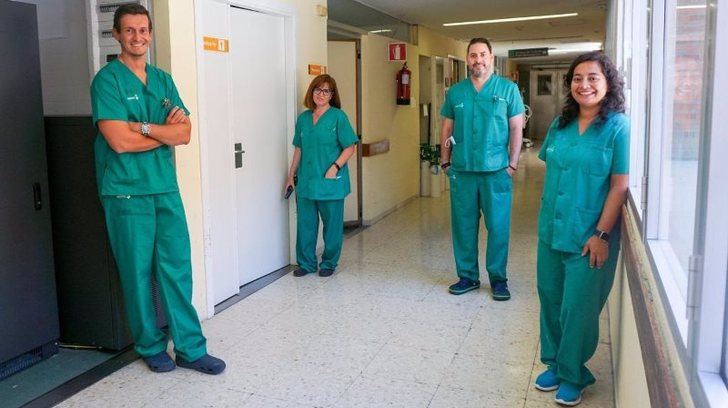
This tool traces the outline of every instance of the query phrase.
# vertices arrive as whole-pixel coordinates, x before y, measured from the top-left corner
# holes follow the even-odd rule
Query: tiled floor
[[[535,286],[536,218],[544,170],[533,151],[527,151],[516,178],[509,272],[513,299],[507,302],[492,302],[487,287],[458,297],[447,294],[447,286],[455,280],[447,196],[419,199],[346,240],[339,269],[332,278],[286,276],[214,317],[203,325],[211,353],[226,359],[229,367],[223,375],[212,377],[181,369],[165,374],[152,374],[139,360],[62,403],[62,407],[409,407],[554,407],[553,394],[536,391],[530,383],[543,368],[538,359],[538,302]],[[613,407],[613,386],[608,333],[603,333],[599,349],[590,364],[599,381],[585,391],[583,407]]]

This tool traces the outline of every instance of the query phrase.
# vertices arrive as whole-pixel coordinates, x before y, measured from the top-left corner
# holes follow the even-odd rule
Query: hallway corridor
[[[544,169],[534,148],[525,150],[515,179],[509,272],[509,284],[513,297],[509,302],[493,302],[487,283],[480,290],[455,297],[447,293],[447,287],[456,280],[450,235],[449,197],[417,199],[370,227],[346,239],[339,269],[330,279],[311,275],[296,279],[290,273],[202,324],[212,353],[225,359],[229,368],[217,378],[178,368],[167,374],[152,374],[140,359],[64,402],[61,407],[364,407],[554,407],[553,394],[534,390],[531,382],[544,369],[538,359],[538,302],[535,279],[536,221]],[[600,345],[590,365],[599,382],[585,390],[582,407],[613,407],[613,387],[607,319],[603,313]],[[481,255],[481,278],[487,282]],[[481,254],[484,250],[485,232],[482,228]]]

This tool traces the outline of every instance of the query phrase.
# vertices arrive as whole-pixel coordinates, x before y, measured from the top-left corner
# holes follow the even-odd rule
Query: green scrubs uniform
[[[325,179],[325,174],[344,149],[359,142],[358,138],[352,128],[346,115],[343,111],[332,106],[313,124],[312,111],[308,110],[300,114],[297,119],[293,145],[301,149],[301,159],[297,174],[297,236],[296,247],[297,261],[300,267],[309,272],[317,271],[316,246],[318,237],[319,215],[323,224],[323,235],[325,247],[320,265],[321,269],[335,270],[340,256],[343,239],[344,198],[351,192],[348,165],[342,166],[335,179]]]
[[[579,136],[578,121],[574,120],[562,129],[558,129],[558,118],[552,123],[538,157],[546,162],[546,172],[538,224],[537,284],[541,307],[540,325],[541,331],[541,361],[557,374],[558,378],[579,388],[595,383],[595,378],[585,365],[595,352],[599,337],[599,316],[613,283],[620,243],[620,225],[618,220],[610,234],[608,258],[601,268],[589,267],[590,255],[580,256],[584,245],[594,233],[608,194],[612,175],[629,173],[629,124],[625,114],[611,113],[604,123],[592,123],[583,134]]]
[[[508,254],[512,192],[512,181],[506,170],[509,163],[509,119],[524,112],[524,106],[518,89],[515,83],[493,74],[478,93],[469,78],[453,86],[448,92],[440,114],[454,121],[453,132],[454,143],[451,147],[451,166],[449,170],[453,244],[457,273],[460,278],[479,280],[478,251],[478,234],[481,211],[485,219],[485,225],[488,232],[486,255],[486,268],[491,284],[507,280],[506,266]]]
[[[182,202],[179,193],[170,147],[165,145],[145,152],[118,154],[112,150],[104,137],[99,132],[94,144],[97,182],[105,214],[110,243],[117,263],[130,329],[135,342],[135,349],[142,357],[149,357],[167,349],[167,337],[156,325],[156,316],[152,297],[151,280],[153,275],[157,280],[176,354],[187,361],[194,361],[206,354],[206,340],[202,334],[198,317],[191,303],[192,289],[192,274],[189,236]],[[176,106],[186,110],[170,75],[150,65],[146,65],[147,79],[146,87],[121,61],[116,60],[107,64],[95,77],[91,86],[91,95],[94,125],[101,120],[163,124],[169,111]]]

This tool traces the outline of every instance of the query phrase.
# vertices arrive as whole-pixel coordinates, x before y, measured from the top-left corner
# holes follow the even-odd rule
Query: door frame
[[[337,39],[331,40],[327,39],[327,42],[349,42],[354,43],[355,53],[355,68],[356,94],[355,99],[356,123],[354,123],[355,132],[358,139],[358,144],[356,149],[357,161],[357,189],[356,193],[357,197],[357,220],[345,222],[344,227],[361,227],[363,224],[363,199],[362,170],[363,158],[361,145],[362,137],[362,105],[361,101],[362,89],[361,66],[361,40],[359,34],[351,34],[353,38],[347,39]]]
[[[206,0],[194,2],[197,82],[198,92],[198,106],[205,106],[205,95],[203,91],[206,87],[204,72],[204,46],[201,17],[204,4],[209,2],[225,4],[231,7],[238,7],[271,15],[283,17],[284,23],[285,58],[287,62],[285,66],[286,86],[286,117],[287,131],[285,136],[287,144],[287,163],[291,160],[293,152],[291,145],[295,127],[296,109],[296,38],[295,33],[297,12],[294,6],[282,3],[277,0]],[[211,227],[211,221],[214,216],[211,209],[211,190],[215,187],[210,174],[210,165],[216,158],[210,157],[209,148],[210,141],[204,132],[206,120],[199,116],[197,126],[200,145],[201,188],[202,196],[204,247],[203,251],[204,257],[206,292],[207,319],[215,314],[214,285],[214,262],[212,248],[215,244],[215,232]],[[294,199],[289,204],[289,253],[291,257],[295,249],[293,235],[295,231],[295,210]],[[232,103],[228,103],[229,109],[233,109]],[[231,145],[231,155],[233,150]]]

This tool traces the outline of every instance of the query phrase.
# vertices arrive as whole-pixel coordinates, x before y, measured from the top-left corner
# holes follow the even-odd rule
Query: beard
[[[479,78],[486,75],[489,69],[488,65],[483,64],[479,64],[479,65],[471,67],[468,67],[469,72],[471,76],[473,76],[477,78]]]

